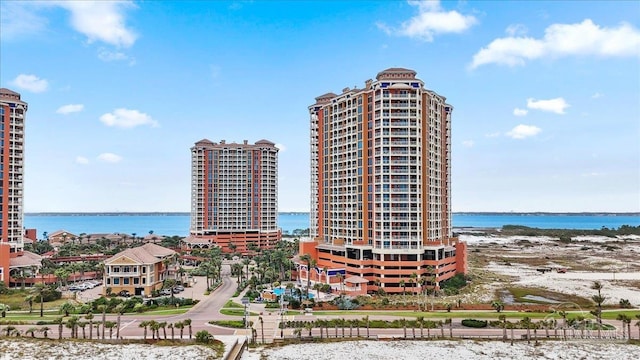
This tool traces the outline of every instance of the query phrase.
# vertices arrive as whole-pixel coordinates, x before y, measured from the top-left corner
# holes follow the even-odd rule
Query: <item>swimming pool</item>
[[[273,293],[278,296],[280,296],[285,292],[285,288],[278,287],[278,288],[273,289]],[[309,295],[309,297],[310,299],[315,297],[315,295],[314,294],[310,292]]]

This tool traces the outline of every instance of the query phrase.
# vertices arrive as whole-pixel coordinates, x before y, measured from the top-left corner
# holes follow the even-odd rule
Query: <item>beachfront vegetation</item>
[[[504,225],[499,232],[500,235],[505,236],[543,236],[554,237],[566,242],[570,242],[572,237],[581,236],[594,235],[599,236],[614,237],[622,235],[640,235],[640,226],[621,225],[618,229],[603,227],[600,229],[588,229],[584,230],[580,229],[547,229],[535,228],[518,225]],[[492,233],[495,231],[488,231]]]

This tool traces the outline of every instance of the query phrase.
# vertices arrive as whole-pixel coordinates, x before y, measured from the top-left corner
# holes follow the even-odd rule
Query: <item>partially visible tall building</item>
[[[0,195],[0,282],[10,285],[10,272],[23,271],[25,267],[40,266],[39,256],[32,253],[24,252],[23,203],[24,143],[24,122],[28,104],[22,101],[20,94],[5,88],[0,88],[0,181],[2,185]]]
[[[328,93],[316,98],[316,102],[309,107],[311,124],[311,184],[310,241],[300,243],[300,255],[309,255],[317,266],[307,270],[307,261],[299,261],[301,279],[309,278],[321,282],[332,282],[344,279],[343,288],[354,293],[376,292],[380,289],[392,293],[420,290],[425,287],[438,288],[440,282],[466,270],[466,246],[452,235],[451,221],[451,114],[453,109],[442,96],[427,88],[412,69],[391,68],[378,73],[376,79],[366,81],[364,89],[344,89],[341,94]]]
[[[221,142],[217,143],[204,139],[192,146],[191,220],[190,231],[191,235],[183,241],[187,250],[198,248],[207,248],[214,244],[220,246],[226,252],[248,253],[253,248],[271,248],[282,238],[278,223],[278,150],[273,142],[262,140],[250,145],[246,139],[242,144]]]

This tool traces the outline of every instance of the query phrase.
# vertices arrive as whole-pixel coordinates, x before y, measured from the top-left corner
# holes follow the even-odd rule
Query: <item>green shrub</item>
[[[205,330],[201,330],[196,333],[195,336],[196,343],[204,344],[208,344],[215,338],[209,332]]]
[[[488,325],[487,321],[482,320],[470,319],[466,319],[462,320],[462,325],[466,327],[479,328],[484,328]]]
[[[209,323],[215,325],[223,327],[234,328],[241,328],[239,329],[245,328],[245,325],[243,320],[220,320],[218,321],[209,321]],[[254,322],[249,321],[249,327],[251,327],[253,323]]]

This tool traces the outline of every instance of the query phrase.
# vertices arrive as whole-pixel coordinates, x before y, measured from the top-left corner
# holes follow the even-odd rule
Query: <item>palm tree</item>
[[[159,327],[163,329],[163,333],[165,341],[167,339],[167,335],[166,331],[167,323],[166,321],[163,321],[159,323]]]
[[[450,338],[453,338],[452,327],[452,319],[450,318],[446,318],[444,323],[449,325],[449,330]]]
[[[77,323],[77,327],[80,327],[82,330],[82,338],[85,339],[86,339],[86,327],[88,323],[84,321],[78,321]]]
[[[89,323],[89,337],[90,341],[92,339],[93,331],[93,320],[94,316],[92,312],[88,312],[85,316],[85,319],[87,319]]]
[[[67,301],[60,306],[59,311],[60,313],[64,313],[65,315],[63,316],[68,317],[69,315],[69,313],[75,310],[75,308],[73,304]]]
[[[369,338],[370,334],[369,329],[370,331],[370,320],[368,314],[366,317],[365,315],[364,321],[366,325],[366,333],[367,339]]]
[[[504,315],[499,315],[498,319],[502,322],[501,328],[502,326],[503,330],[503,339],[505,342],[507,338],[506,331],[506,316]]]
[[[592,296],[592,299],[597,305],[596,315],[598,323],[598,325],[599,330],[602,325],[602,304],[606,299],[606,297],[602,296],[601,291],[603,287],[603,284],[599,281],[594,281],[592,284],[591,289],[598,291],[597,295]]]
[[[140,329],[141,328],[144,328],[143,336],[143,340],[146,340],[147,336],[147,329],[149,325],[149,321],[141,321],[139,324]]]
[[[43,327],[38,330],[38,331],[43,333],[44,338],[48,338],[48,333],[50,330],[50,328],[46,326]]]
[[[29,314],[31,314],[33,309],[33,303],[35,296],[33,295],[29,295],[24,298],[24,302],[28,304],[29,308]]]
[[[580,315],[579,314],[576,318],[577,322],[578,320],[578,325],[580,328],[580,338],[583,339],[584,339],[584,320],[585,320],[584,316]]]
[[[302,255],[300,258],[301,261],[305,261],[307,265],[307,280],[306,295],[306,299],[310,298],[309,297],[310,279],[311,268],[316,266],[316,261],[309,253]]]
[[[34,292],[33,296],[40,299],[40,317],[43,317],[43,302],[45,290],[46,288],[44,284],[40,283],[34,286],[32,290]]]
[[[264,331],[264,324],[262,316],[260,316],[259,319],[261,327],[261,334],[262,344],[265,344]]]
[[[159,332],[160,326],[160,322],[154,321],[156,320],[151,320],[150,323],[150,328],[152,331],[152,339],[156,339],[160,340],[160,336]]]
[[[184,338],[183,337],[183,332],[185,324],[182,322],[178,322],[174,324],[174,327],[179,329],[180,331],[180,339]]]
[[[120,330],[121,320],[121,316],[123,313],[125,308],[125,304],[123,303],[116,305],[115,309],[118,315],[117,314],[116,333],[116,338],[119,339],[120,337]]]
[[[109,339],[112,339],[113,329],[116,325],[116,323],[112,321],[107,321],[105,322],[105,326],[108,330],[109,328]]]
[[[627,329],[626,333],[628,339],[631,339],[631,318],[625,314],[619,314],[617,318],[619,320],[622,322],[623,334],[623,339],[625,335],[625,328]]]
[[[567,340],[566,330],[567,328],[567,315],[566,311],[560,311],[559,314],[563,319],[563,339],[566,340]]]
[[[250,259],[246,258],[242,260],[242,264],[245,265],[246,269],[245,274],[245,280],[248,280],[249,278],[249,271]]]
[[[6,332],[6,336],[9,337],[12,331],[16,329],[15,326],[10,325],[8,326],[4,329]]]
[[[189,339],[192,339],[192,320],[190,319],[184,319],[183,322],[183,324],[189,328]]]
[[[401,318],[403,319],[400,319],[400,323],[402,324],[403,328],[404,339],[408,338],[407,337],[407,320],[405,318]]]
[[[420,330],[420,337],[422,340],[423,336],[424,318],[423,316],[418,316],[415,321],[414,324],[418,325]],[[415,328],[414,330],[414,339],[415,337]]]
[[[312,322],[305,322],[304,328],[307,330],[308,330],[308,335],[311,339],[312,336],[313,324]]]
[[[38,329],[34,327],[32,327],[25,331],[25,334],[30,334],[33,339],[35,336],[35,332],[39,330]]]
[[[106,339],[105,338],[105,329],[106,315],[107,307],[103,305],[102,306],[102,340]]]
[[[316,328],[317,327],[318,327],[320,331],[320,339],[323,339],[323,329],[325,321],[320,319],[319,319],[315,321]]]
[[[498,313],[502,311],[504,308],[504,304],[501,302],[497,300],[491,303],[491,305]]]
[[[340,289],[340,293],[341,295],[344,291],[344,284],[343,279],[344,281],[344,276],[340,273],[339,272],[336,276],[337,280],[338,278]]]
[[[71,330],[71,336],[70,336],[72,339],[76,337],[77,337],[76,334],[77,325],[79,318],[76,316],[72,316],[72,317],[68,319],[65,325],[65,326]]]
[[[530,318],[529,317],[525,317],[519,322],[526,328],[527,332],[527,342],[529,345],[530,341],[530,330],[532,323]]]
[[[62,333],[64,322],[62,317],[61,317],[53,320],[53,323],[58,325],[58,332],[59,334],[58,339],[62,339]]]

